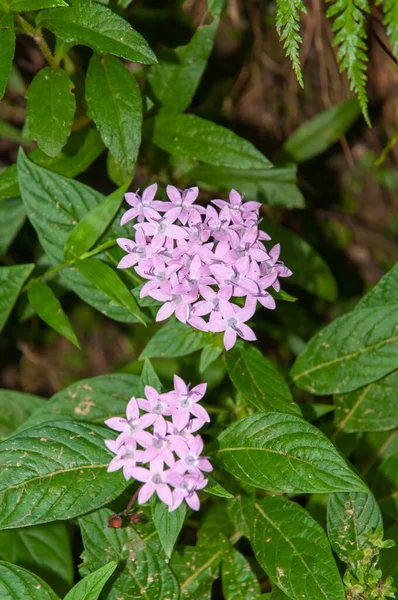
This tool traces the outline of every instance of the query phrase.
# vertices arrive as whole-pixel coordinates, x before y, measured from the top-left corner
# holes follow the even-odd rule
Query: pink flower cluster
[[[135,239],[118,238],[118,245],[128,253],[119,263],[119,268],[134,268],[141,277],[148,280],[139,292],[141,297],[149,296],[163,303],[157,314],[156,321],[165,320],[174,313],[177,319],[203,331],[224,332],[224,345],[227,350],[233,347],[238,336],[249,341],[257,340],[254,332],[246,323],[255,313],[257,302],[269,309],[275,308],[275,300],[267,291],[271,286],[278,292],[280,288],[278,277],[288,277],[293,273],[279,261],[280,248],[278,243],[268,253],[262,241],[272,239],[258,227],[260,202],[243,202],[242,196],[234,190],[230,192],[229,201],[213,200],[206,208],[195,203],[199,191],[196,186],[182,191],[171,185],[167,186],[168,201],[155,200],[158,185],[152,184],[141,194],[129,193],[124,196],[131,207],[120,220],[122,225],[134,219]],[[235,298],[244,298],[244,307],[240,306],[234,302]]]
[[[126,418],[114,417],[105,421],[106,426],[121,433],[116,440],[106,440],[105,443],[109,450],[116,455],[109,464],[108,473],[122,468],[124,476],[127,480],[133,478],[143,483],[138,494],[138,503],[142,504],[148,501],[154,493],[173,511],[184,501],[194,510],[199,510],[200,502],[196,491],[204,488],[208,481],[202,473],[212,471],[212,467],[208,459],[202,456],[203,442],[201,437],[193,434],[210,420],[208,413],[199,403],[206,391],[206,384],[202,383],[190,389],[181,378],[174,375],[174,391],[160,394],[152,386],[145,386],[145,399],[132,397],[126,408]],[[149,469],[138,465],[149,463]]]

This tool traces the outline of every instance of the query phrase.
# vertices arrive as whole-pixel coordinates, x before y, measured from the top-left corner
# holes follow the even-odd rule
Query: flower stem
[[[47,61],[52,68],[59,68],[59,61],[55,59],[42,33],[41,28],[35,29],[28,21],[24,19],[21,15],[18,14],[14,16],[16,20],[19,24],[24,32],[33,39],[39,47]]]

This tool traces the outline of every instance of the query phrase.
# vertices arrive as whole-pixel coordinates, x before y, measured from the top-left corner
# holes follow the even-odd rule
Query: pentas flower
[[[106,447],[115,455],[108,467],[108,473],[121,469],[126,480],[134,479],[142,483],[138,495],[138,504],[145,504],[154,494],[173,511],[184,501],[194,510],[199,510],[200,502],[196,491],[205,488],[208,482],[203,473],[212,472],[212,465],[206,456],[202,456],[203,448],[203,439],[195,434],[205,423],[210,421],[208,413],[199,403],[206,391],[206,384],[202,383],[193,387],[175,374],[174,379],[174,389],[166,393],[159,393],[154,387],[147,385],[144,390],[145,398],[131,398],[126,409],[126,417],[113,417],[105,421],[106,425],[120,434],[115,440],[105,440]]]
[[[172,185],[167,186],[168,201],[155,200],[157,185],[152,183],[142,194],[126,194],[126,200],[131,206],[122,219],[122,225],[136,218],[134,239],[120,238],[117,243],[127,254],[119,263],[119,268],[133,268],[146,282],[140,290],[140,297],[149,296],[163,304],[156,315],[156,321],[162,321],[174,314],[178,320],[202,331],[224,332],[224,345],[227,350],[233,347],[238,337],[251,341],[257,340],[255,334],[247,323],[254,315],[258,305],[272,310],[277,306],[269,288],[280,291],[279,278],[288,277],[293,274],[280,260],[280,247],[277,243],[269,251],[263,243],[271,239],[267,233],[259,229],[259,202],[247,201],[235,190],[230,191],[229,200],[215,199],[205,208],[196,203],[199,191],[196,186],[182,191]]]

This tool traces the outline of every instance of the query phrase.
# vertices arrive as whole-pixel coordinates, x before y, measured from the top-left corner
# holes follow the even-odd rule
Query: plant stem
[[[52,68],[56,68],[59,67],[59,61],[55,59],[49,47],[46,42],[42,33],[41,28],[36,30],[28,21],[24,19],[21,15],[17,14],[15,17],[17,21],[22,28],[25,33],[33,39],[39,47],[47,61]]]

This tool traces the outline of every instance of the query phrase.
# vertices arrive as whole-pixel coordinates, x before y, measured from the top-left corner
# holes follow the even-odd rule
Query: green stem
[[[59,68],[59,61],[55,59],[51,51],[44,38],[40,27],[37,31],[28,21],[24,19],[21,15],[18,14],[14,16],[16,20],[19,24],[24,32],[33,39],[39,47],[47,61],[52,68]]]
[[[374,165],[376,167],[380,167],[385,161],[388,155],[394,146],[398,141],[398,131],[396,131],[389,140],[386,146],[381,153],[379,157],[375,160]]]

